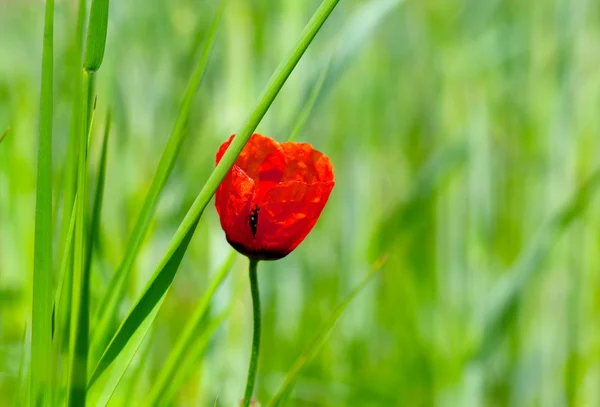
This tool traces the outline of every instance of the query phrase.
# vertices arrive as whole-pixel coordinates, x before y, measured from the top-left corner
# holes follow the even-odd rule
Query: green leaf
[[[290,132],[294,140],[297,132],[301,130],[296,127],[304,125],[299,120],[306,120],[311,112],[318,106],[323,97],[343,75],[344,71],[353,64],[349,62],[358,55],[376,32],[376,28],[390,15],[394,8],[403,2],[403,0],[374,0],[365,3],[355,11],[338,35],[339,39],[331,47],[330,53],[324,57],[317,70],[309,81],[301,103],[301,111],[298,115],[298,120]],[[301,118],[306,113],[306,119]]]
[[[89,382],[90,396],[94,406],[104,406],[110,399],[150,328],[152,323],[156,316],[164,298],[165,292],[169,287],[182,260],[197,225],[197,219],[184,237],[180,245],[168,259],[161,269],[162,273],[148,285],[142,297],[128,317],[117,332],[96,368]],[[100,375],[110,367],[105,383],[96,382]]]
[[[90,225],[88,244],[86,252],[87,259],[85,263],[86,273],[90,272],[92,259],[93,247],[98,241],[100,229],[100,221],[104,192],[104,188],[106,176],[106,167],[108,147],[108,143],[112,120],[112,116],[109,109],[106,114],[105,129],[103,136],[100,159],[97,177],[93,207]]]
[[[221,284],[233,266],[237,252],[232,250],[225,261],[212,280],[208,288],[185,327],[171,353],[163,365],[150,392],[143,405],[151,406],[164,404],[166,402],[162,398],[166,393],[167,389],[173,390],[173,381],[180,369],[181,364],[187,359],[191,349],[197,341],[200,333],[201,324],[204,321],[208,311],[210,303],[217,289]]]
[[[113,334],[118,308],[125,293],[125,290],[130,273],[148,230],[162,191],[173,168],[186,132],[184,130],[189,116],[192,103],[207,66],[210,55],[215,43],[217,30],[220,23],[226,1],[223,1],[212,23],[200,57],[188,84],[170,137],[159,163],[157,170],[126,248],[124,257],[116,271],[112,276],[105,293],[99,304],[95,330],[92,337],[91,352],[91,359],[94,363],[99,360]]]
[[[108,23],[109,0],[92,0],[90,12],[90,17],[87,34],[85,54],[83,68],[89,72],[94,72],[98,70],[102,62],[104,55],[106,42]]]
[[[54,300],[53,321],[54,367],[52,371],[54,388],[59,388],[61,381],[61,375],[62,369],[57,368],[62,360],[62,354],[68,343],[66,339],[68,336],[68,332],[70,320],[73,259],[73,243],[75,226],[76,208],[73,207],[70,220],[65,249],[60,269],[56,295]],[[56,394],[54,400],[55,405],[59,404],[59,395]]]
[[[163,395],[159,398],[160,404],[156,405],[170,405],[178,390],[183,387],[188,378],[198,367],[201,362],[201,359],[212,337],[216,331],[228,317],[233,307],[233,300],[230,307],[208,323],[195,339],[186,353],[186,357],[178,367]]]
[[[72,311],[70,325],[69,375],[67,394],[67,401],[69,406],[84,406],[86,401],[86,382],[88,351],[89,323],[89,274],[86,268],[86,258],[87,240],[86,232],[87,182],[88,170],[87,166],[88,142],[93,125],[94,115],[92,111],[89,127],[86,120],[81,121],[82,127],[79,142],[80,149],[79,154],[75,226],[73,259],[72,298]],[[84,93],[82,99],[83,108],[81,113],[88,111],[88,103],[93,84],[92,77],[93,73],[83,71]]]
[[[215,168],[177,230],[163,258],[154,273],[147,287],[117,331],[97,365],[90,381],[90,387],[111,364],[136,333],[147,329],[154,318],[170,285],[183,254],[194,230],[206,206],[230,168],[277,95],[294,68],[322,26],[337,4],[339,0],[325,0],[313,16],[304,30],[298,43],[290,55],[277,69],[271,78],[257,105],[233,140],[230,146],[220,162]]]
[[[78,141],[80,136],[82,115],[81,117],[82,106],[81,103],[82,83],[80,74],[81,68],[84,29],[86,16],[86,0],[79,0],[75,33],[76,33],[71,50],[71,66],[69,67],[73,80],[73,89],[71,105],[71,116],[66,160],[64,164],[63,173],[62,216],[60,223],[60,238],[59,242],[58,253],[62,254],[66,253],[65,246],[67,235],[69,229],[70,215],[74,206],[77,178],[78,153],[79,147]],[[56,260],[61,264],[64,263],[60,257]],[[69,299],[70,304],[70,293],[68,293]]]
[[[324,323],[313,340],[298,358],[286,376],[282,385],[268,405],[272,407],[280,405],[285,400],[292,389],[297,376],[303,367],[315,357],[327,340],[330,334],[337,322],[348,306],[352,301],[368,284],[385,263],[386,258],[381,256],[374,264],[370,272],[364,278],[334,310],[330,317]]]
[[[52,299],[52,145],[53,107],[53,48],[54,26],[54,0],[47,0],[46,4],[42,62],[42,76],[40,106],[40,119],[38,153],[35,229],[32,319],[31,361],[30,369],[31,375],[31,404],[35,406],[43,406],[48,404],[51,398],[52,344],[51,321]]]
[[[536,274],[541,270],[555,243],[566,229],[570,226],[575,219],[586,210],[591,199],[597,191],[600,184],[600,170],[596,170],[585,184],[581,186],[569,203],[545,223],[537,232],[528,248],[520,255],[515,264],[502,278],[493,289],[490,294],[489,304],[485,311],[483,324],[484,328],[483,335],[479,348],[474,352],[474,359],[484,358],[503,336],[501,332],[505,322],[511,310],[515,309]]]
[[[333,57],[333,53],[330,57],[328,62],[322,71],[313,87],[306,103],[304,103],[288,139],[288,141],[294,141],[302,130],[320,95],[332,65]]]

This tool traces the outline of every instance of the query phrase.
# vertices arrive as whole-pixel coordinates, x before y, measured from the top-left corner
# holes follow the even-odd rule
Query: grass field
[[[336,185],[315,229],[295,251],[280,261],[259,263],[263,331],[255,395],[267,407],[300,355],[310,356],[295,376],[285,406],[451,406],[600,406],[600,3],[592,1],[510,0],[341,0],[312,42],[255,131],[283,141],[292,136],[327,154],[334,165]],[[248,259],[231,253],[211,199],[203,213],[179,267],[168,264],[161,270],[174,275],[172,284],[160,282],[165,298],[153,297],[151,308],[138,302],[153,274],[162,267],[183,219],[214,169],[217,147],[246,124],[277,65],[286,60],[321,0],[146,0],[110,1],[105,56],[91,80],[89,99],[81,75],[90,4],[78,14],[80,0],[55,0],[53,34],[51,85],[41,94],[45,0],[0,0],[0,405],[74,405],[122,321],[135,309],[148,312],[131,318],[142,328],[115,350],[113,363],[88,387],[87,406],[237,406],[243,396],[252,338],[252,305],[248,283]],[[378,272],[345,309],[328,337],[318,334],[333,324],[337,305],[372,271]],[[173,169],[161,161],[171,134],[182,141],[172,149]],[[172,355],[187,325],[191,336],[177,364]],[[181,104],[194,70],[202,83],[188,92],[189,118]],[[90,124],[89,155],[82,156],[87,133],[86,116]],[[44,117],[44,94],[54,111]],[[128,270],[116,289],[115,273]],[[156,191],[154,206],[148,206],[149,191]],[[148,222],[139,229],[140,214],[146,213]],[[165,186],[155,185],[162,169]],[[170,362],[175,370],[160,376]]]

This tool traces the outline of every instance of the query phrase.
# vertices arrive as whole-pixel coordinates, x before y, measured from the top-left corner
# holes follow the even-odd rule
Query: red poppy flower
[[[286,256],[301,243],[316,223],[328,199],[334,184],[333,168],[327,156],[312,148],[310,144],[303,143],[285,142],[281,144],[270,138],[259,134],[253,134],[216,192],[215,205],[228,241],[237,251],[251,258],[259,260],[275,260]],[[234,137],[234,134],[220,148],[216,156],[217,165]]]

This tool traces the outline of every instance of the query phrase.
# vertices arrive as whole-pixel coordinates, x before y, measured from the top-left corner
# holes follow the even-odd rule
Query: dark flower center
[[[259,206],[255,204],[255,208],[251,210],[249,218],[249,221],[253,237],[256,237],[257,229],[258,216],[259,214],[260,208]]]

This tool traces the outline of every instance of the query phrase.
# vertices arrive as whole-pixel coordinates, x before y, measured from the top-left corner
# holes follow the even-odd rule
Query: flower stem
[[[250,285],[253,304],[253,336],[251,356],[248,373],[244,399],[242,406],[247,407],[249,406],[253,392],[258,363],[258,358],[260,345],[261,325],[260,298],[258,285],[257,268],[258,260],[250,259],[249,266]]]

